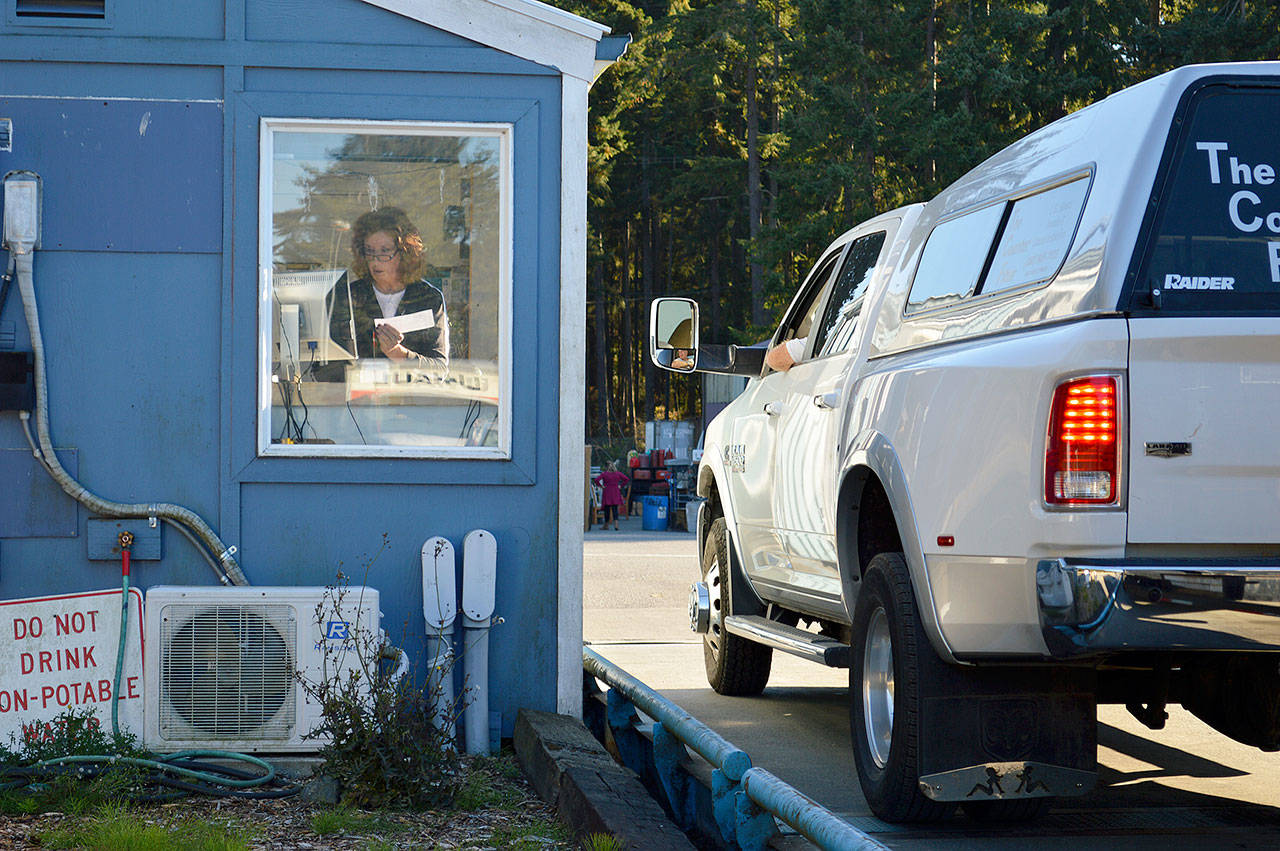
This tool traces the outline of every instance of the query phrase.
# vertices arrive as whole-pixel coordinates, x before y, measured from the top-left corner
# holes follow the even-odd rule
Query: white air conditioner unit
[[[323,677],[344,677],[359,667],[357,642],[376,647],[369,639],[380,634],[379,592],[367,587],[347,587],[338,607],[332,589],[312,587],[198,587],[156,586],[147,591],[145,610],[145,746],[157,751],[211,748],[248,752],[317,751],[326,741],[305,736],[320,722],[320,707],[308,698],[296,674],[316,683]]]

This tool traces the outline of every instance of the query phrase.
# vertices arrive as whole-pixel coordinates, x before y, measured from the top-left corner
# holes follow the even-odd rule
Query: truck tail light
[[[1120,424],[1117,377],[1106,375],[1072,379],[1057,386],[1053,397],[1046,449],[1044,491],[1046,504],[1065,506],[1113,505],[1118,503],[1119,487]]]

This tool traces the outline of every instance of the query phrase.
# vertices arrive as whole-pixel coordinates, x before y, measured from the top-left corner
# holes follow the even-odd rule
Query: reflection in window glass
[[[1014,203],[990,269],[982,285],[982,293],[988,293],[1045,281],[1054,275],[1066,257],[1084,202],[1088,184],[1087,179],[1080,179],[1035,195],[1020,199]]]
[[[908,310],[913,311],[928,309],[967,296],[973,292],[983,268],[1006,204],[994,204],[940,224],[931,233],[925,246],[909,297]]]
[[[818,317],[818,309],[822,302],[821,297],[826,283],[832,276],[836,263],[840,256],[842,250],[833,250],[825,256],[811,269],[798,295],[773,338],[772,346],[778,346],[792,339],[803,340],[802,348],[808,350],[808,338],[814,327]]]
[[[796,303],[784,330],[778,337],[778,343],[795,338],[807,338],[811,332],[816,319],[824,286],[831,275],[841,252],[837,251],[824,258],[816,265],[806,280],[804,294],[800,301]]]
[[[845,351],[853,335],[866,291],[875,270],[877,261],[885,239],[885,232],[880,232],[859,238],[852,244],[840,273],[833,285],[814,350],[819,357]]]
[[[506,128],[361,124],[348,126],[278,121],[265,127],[263,151],[264,208],[263,288],[264,349],[260,445],[268,451],[314,454],[435,454],[443,450],[474,455],[506,454],[508,400],[503,399],[507,262],[508,144]],[[307,443],[307,450],[283,447]]]

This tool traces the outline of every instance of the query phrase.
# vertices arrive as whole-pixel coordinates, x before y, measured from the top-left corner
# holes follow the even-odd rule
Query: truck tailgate
[[[1272,543],[1280,538],[1280,317],[1136,317],[1130,321],[1128,540],[1133,543]]]

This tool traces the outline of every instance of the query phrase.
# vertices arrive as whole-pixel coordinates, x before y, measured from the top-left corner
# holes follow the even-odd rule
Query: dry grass
[[[486,760],[468,770],[468,791],[452,809],[420,812],[367,811],[304,802],[295,797],[270,801],[196,797],[161,805],[106,808],[79,814],[52,812],[5,816],[0,822],[0,848],[76,848],[196,851],[200,849],[306,849],[313,851],[389,851],[393,849],[457,849],[519,849],[525,851],[578,848],[551,808],[535,796],[525,781],[510,770],[509,755],[499,760]],[[192,831],[192,825],[207,826],[202,831]]]

